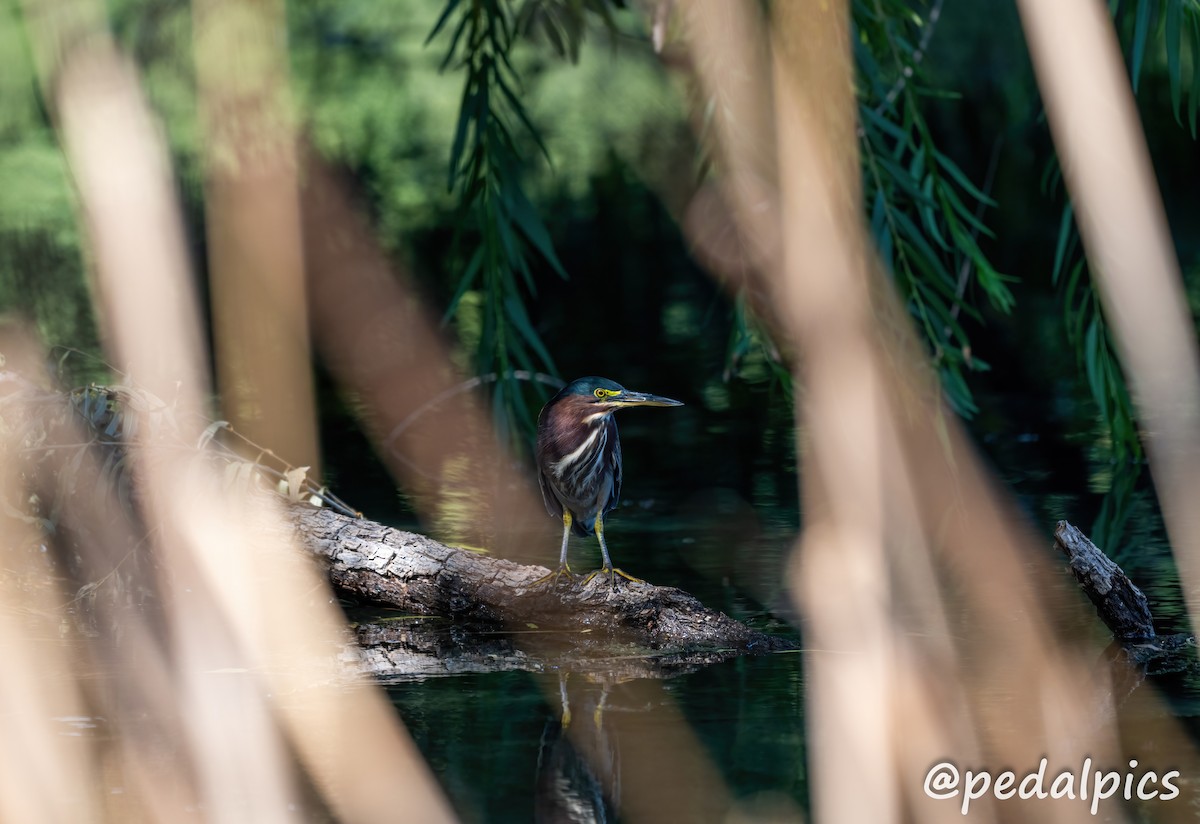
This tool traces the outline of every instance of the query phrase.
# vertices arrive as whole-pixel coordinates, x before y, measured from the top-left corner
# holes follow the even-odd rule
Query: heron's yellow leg
[[[553,584],[557,586],[559,579],[565,574],[569,580],[574,580],[574,576],[567,563],[567,555],[570,530],[573,522],[571,513],[564,509],[563,522],[564,527],[560,557],[560,564],[557,570],[549,573],[533,582],[530,586],[540,586],[553,578]]]
[[[585,584],[598,574],[608,574],[610,585],[616,587],[616,576],[620,576],[634,583],[645,583],[645,581],[630,575],[619,569],[613,567],[604,536],[603,519],[603,513],[597,515],[594,524],[595,533],[601,546],[603,565],[601,569],[590,574],[583,582]]]

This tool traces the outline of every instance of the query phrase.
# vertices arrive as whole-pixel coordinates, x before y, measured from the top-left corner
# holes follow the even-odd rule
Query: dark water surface
[[[388,691],[411,732],[464,819],[469,821],[616,820],[622,810],[658,811],[658,820],[717,820],[723,817],[723,792],[750,805],[799,810],[805,794],[802,691],[799,653],[739,658],[664,681],[644,680],[622,683],[521,673],[471,674],[388,686]],[[728,786],[725,791],[709,777],[716,775]]]
[[[512,672],[403,679],[386,686],[392,701],[464,820],[473,822],[657,820],[723,821],[733,807],[774,820],[799,820],[808,803],[805,760],[803,655],[789,653],[739,658],[690,670],[665,680]],[[793,633],[794,615],[783,588],[784,566],[798,529],[797,495],[788,439],[780,439],[742,458],[744,465],[714,484],[701,455],[663,450],[662,419],[647,417],[621,426],[626,455],[625,499],[607,524],[615,564],[654,583],[681,587],[714,607],[771,632]],[[1106,497],[1054,472],[1054,449],[1039,449],[1035,439],[1015,438],[981,445],[992,463],[1018,467],[1005,478],[1026,518],[1052,555],[1053,525],[1061,517],[1090,529]],[[1104,547],[1147,593],[1161,632],[1186,631],[1182,599],[1162,526],[1147,479],[1142,479],[1128,497],[1125,525],[1112,545]],[[1200,686],[1194,673],[1164,673],[1141,688],[1158,694],[1190,730],[1200,711]],[[600,558],[595,540],[571,538],[571,562],[576,571],[596,568]],[[1066,571],[1052,587],[1073,597],[1074,582]],[[544,562],[558,553],[556,540],[544,553],[529,559]],[[1097,660],[1106,639],[1097,620]]]

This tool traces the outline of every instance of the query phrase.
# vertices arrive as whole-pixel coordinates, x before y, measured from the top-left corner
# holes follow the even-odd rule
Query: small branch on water
[[[1066,521],[1059,521],[1055,531],[1055,545],[1069,560],[1071,569],[1084,592],[1096,607],[1099,616],[1118,641],[1135,641],[1155,638],[1155,632],[1147,599],[1115,562],[1109,558],[1077,528]]]

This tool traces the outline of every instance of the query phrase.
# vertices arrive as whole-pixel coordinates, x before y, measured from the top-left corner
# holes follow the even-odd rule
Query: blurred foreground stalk
[[[686,6],[691,59],[708,98],[731,102],[714,117],[720,197],[745,251],[748,279],[776,333],[795,353],[805,526],[792,573],[793,595],[803,616],[813,811],[819,821],[959,821],[959,808],[921,793],[926,768],[946,758],[961,765],[1036,765],[1044,755],[1057,767],[1119,757],[1112,714],[1098,713],[1112,689],[1088,664],[1096,654],[1079,628],[1084,615],[1073,597],[1062,598],[1045,584],[1057,574],[981,467],[958,422],[946,411],[906,314],[869,241],[861,201],[850,16],[847,2],[774,4],[769,23],[752,4],[721,7],[694,1]],[[993,798],[974,802],[978,814],[1025,821],[1088,820],[1087,805],[1068,807]],[[1187,741],[1167,732],[1161,739],[1177,759],[1195,759]]]
[[[126,422],[129,472],[134,480],[136,511],[123,516],[119,502],[99,512],[80,508],[92,495],[60,501],[75,529],[49,537],[61,558],[76,554],[94,569],[111,567],[104,554],[128,545],[152,560],[134,595],[149,605],[121,607],[62,675],[84,693],[91,713],[104,718],[111,734],[78,742],[77,775],[54,781],[79,792],[68,815],[13,820],[175,820],[189,808],[214,821],[290,821],[328,810],[342,821],[450,820],[450,809],[383,698],[375,689],[339,687],[343,676],[330,652],[346,642],[341,616],[318,572],[305,562],[272,502],[254,497],[231,499],[210,465],[174,447],[148,409],[132,408]],[[197,443],[205,396],[204,350],[167,155],[132,68],[114,49],[95,4],[44,5],[30,1],[28,19],[47,100],[51,100],[79,193],[110,358],[148,392],[173,401],[183,442]],[[39,748],[38,730],[3,737],[9,752]],[[21,680],[41,671],[37,658],[11,664]],[[36,358],[25,357],[19,373],[37,377]],[[67,695],[55,714],[82,714]],[[28,539],[9,534],[5,544],[28,545]],[[109,799],[113,787],[121,791],[119,805]],[[311,426],[311,408],[297,411]],[[91,669],[105,666],[101,679]]]
[[[1064,0],[1050,4],[1020,0],[1019,5],[1043,97],[1090,263],[1134,397],[1160,502],[1194,628],[1200,612],[1200,511],[1193,502],[1200,483],[1200,365],[1195,330],[1148,151],[1111,21],[1102,5],[1088,0]],[[1072,32],[1065,41],[1060,32]]]
[[[195,0],[193,19],[196,71],[205,140],[205,207],[218,391],[225,418],[252,441],[267,445],[289,464],[310,467],[310,477],[320,480],[302,252],[295,114],[289,94],[287,42],[283,0]]]

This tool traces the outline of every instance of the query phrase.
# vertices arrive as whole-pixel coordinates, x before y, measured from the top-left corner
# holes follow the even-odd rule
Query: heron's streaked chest
[[[544,472],[557,480],[577,480],[592,474],[602,466],[605,458],[616,448],[618,436],[616,426],[610,415],[597,415],[590,420],[581,423],[577,417],[566,415],[554,415],[541,424],[538,441],[539,464]]]

